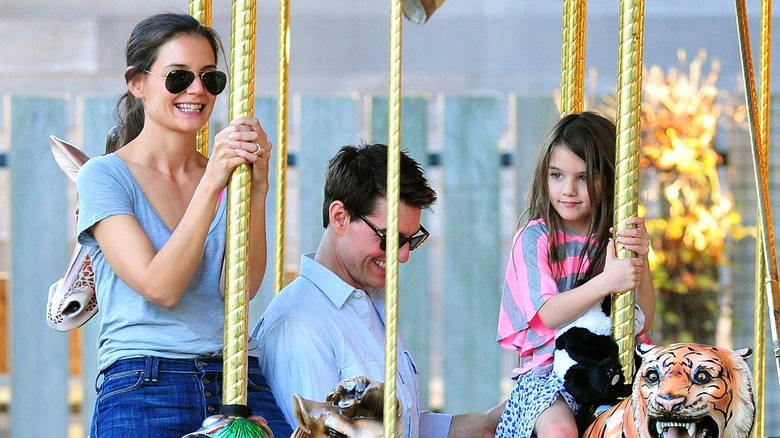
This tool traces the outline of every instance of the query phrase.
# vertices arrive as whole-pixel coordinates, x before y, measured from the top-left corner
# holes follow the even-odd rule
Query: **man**
[[[289,423],[296,426],[292,408],[292,397],[296,393],[307,399],[323,401],[337,383],[349,377],[365,376],[372,380],[384,381],[385,302],[384,295],[386,259],[385,238],[387,208],[386,190],[387,146],[377,144],[358,147],[345,146],[330,160],[326,173],[323,210],[324,234],[316,253],[301,257],[300,275],[274,298],[253,332],[261,347],[261,367]],[[503,408],[502,404],[485,413],[471,413],[452,416],[419,411],[417,370],[405,343],[399,335],[396,394],[402,405],[404,437],[493,437]],[[410,253],[424,243],[429,234],[420,223],[422,211],[436,202],[436,193],[429,186],[418,163],[402,152],[400,166],[399,246],[398,261],[402,264],[409,259]]]

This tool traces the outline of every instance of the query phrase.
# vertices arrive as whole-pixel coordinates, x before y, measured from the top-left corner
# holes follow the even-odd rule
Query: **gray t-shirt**
[[[95,276],[96,292],[99,307],[98,366],[102,371],[117,360],[125,357],[148,355],[170,358],[191,358],[197,356],[221,354],[223,345],[224,300],[220,294],[219,281],[225,245],[226,221],[226,208],[224,199],[220,201],[218,211],[210,226],[204,249],[198,268],[177,306],[170,308],[159,306],[143,298],[117,276],[106,260],[90,229],[97,222],[114,215],[130,215],[135,217],[150,239],[156,250],[160,249],[170,237],[172,232],[158,216],[124,162],[113,153],[90,159],[79,171],[77,184],[80,208],[77,230],[79,243],[88,247]]]

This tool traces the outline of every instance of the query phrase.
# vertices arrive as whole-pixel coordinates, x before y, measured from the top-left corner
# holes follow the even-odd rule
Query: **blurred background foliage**
[[[714,345],[730,341],[732,288],[723,281],[723,269],[729,269],[729,247],[745,236],[755,234],[755,228],[743,225],[741,216],[735,209],[734,199],[720,181],[726,181],[724,157],[715,147],[718,123],[743,123],[745,119],[744,105],[731,107],[715,85],[719,69],[718,60],[711,61],[706,76],[703,69],[707,56],[703,50],[689,64],[684,51],[677,54],[681,65],[688,65],[687,73],[673,68],[666,71],[655,65],[644,72],[640,157],[641,211],[651,237],[650,265],[658,295],[658,308],[651,336],[656,343],[695,342]]]

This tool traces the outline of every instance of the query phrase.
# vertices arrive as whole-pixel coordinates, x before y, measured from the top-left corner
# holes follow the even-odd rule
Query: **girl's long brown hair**
[[[585,162],[588,192],[592,208],[587,235],[592,236],[583,247],[580,257],[583,261],[586,255],[591,255],[591,264],[583,280],[586,281],[603,271],[606,257],[606,250],[613,219],[616,129],[614,123],[593,111],[566,115],[552,128],[543,145],[528,195],[528,207],[521,219],[525,225],[532,220],[543,219],[549,228],[550,240],[550,256],[552,264],[558,266],[565,256],[564,242],[558,242],[558,236],[564,228],[561,218],[553,207],[549,196],[547,175],[552,153],[556,147],[565,147]]]

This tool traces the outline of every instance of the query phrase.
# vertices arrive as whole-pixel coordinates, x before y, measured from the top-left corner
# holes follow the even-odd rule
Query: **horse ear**
[[[75,146],[55,136],[51,135],[49,138],[53,155],[58,165],[69,178],[76,183],[76,176],[80,167],[90,158]]]

